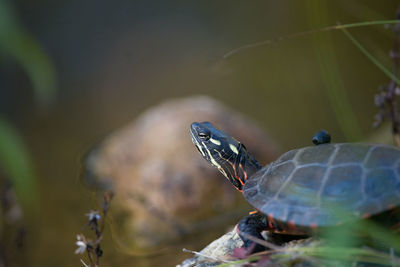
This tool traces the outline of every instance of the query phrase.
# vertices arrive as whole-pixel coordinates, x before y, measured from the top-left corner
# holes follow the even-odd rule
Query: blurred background
[[[2,223],[0,254],[8,259],[8,265],[21,264],[28,266],[78,266],[80,256],[74,255],[76,234],[80,232],[87,219],[84,214],[97,205],[97,200],[79,177],[80,164],[87,150],[115,130],[127,124],[148,108],[166,99],[196,95],[206,95],[214,98],[252,119],[284,150],[310,144],[313,133],[320,129],[326,129],[332,134],[334,142],[365,140],[378,133],[372,126],[377,109],[374,104],[374,97],[379,87],[391,81],[339,30],[314,33],[240,51],[225,58],[227,53],[241,46],[327,26],[365,21],[394,19],[399,1],[321,1],[317,0],[255,1],[137,1],[133,0],[107,1],[48,1],[0,0],[0,177],[3,189],[3,221],[7,220],[5,209],[8,200],[4,197],[10,184],[14,187],[23,213],[23,227],[15,227],[16,223]],[[378,60],[391,71],[393,65],[388,53],[393,47],[393,32],[383,25],[349,28],[350,33]],[[125,266],[153,266],[156,260],[123,252],[114,245],[110,231],[106,232],[102,265],[119,264]],[[175,246],[166,256],[159,252],[156,259],[171,266],[190,255],[181,252],[182,246]],[[190,242],[193,249],[199,249],[213,239]],[[25,237],[23,246],[15,243],[19,236]],[[214,238],[224,232],[214,233]]]

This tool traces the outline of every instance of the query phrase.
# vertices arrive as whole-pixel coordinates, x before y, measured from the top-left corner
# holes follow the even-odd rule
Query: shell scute
[[[283,218],[279,220],[281,220],[286,221],[287,217],[288,211],[285,206],[284,208],[278,200],[271,200],[273,201],[266,202],[263,206],[261,210],[263,212],[267,210],[270,211],[274,211],[265,214],[273,214],[273,217],[276,218]]]
[[[312,165],[310,166],[300,167],[296,169],[293,175],[292,182],[290,183],[297,187],[293,189],[300,188],[298,189],[307,188],[317,192],[320,188],[322,180],[326,174],[327,168],[326,166]],[[297,193],[304,193],[301,191]],[[291,193],[295,193],[297,192],[293,192]]]
[[[359,213],[361,217],[362,216],[367,214],[370,216],[374,214],[373,210],[374,211],[383,209],[383,205],[381,204],[379,200],[375,199],[367,198],[359,204],[358,208],[357,208],[355,213],[356,217]]]
[[[282,188],[277,197],[278,199],[283,200],[287,202],[291,205],[296,205],[300,203],[305,203],[310,206],[314,205],[318,205],[317,194],[319,190],[321,182],[324,176],[326,171],[326,167],[320,166],[307,166],[305,167],[297,168],[293,174],[291,182]]]
[[[299,152],[300,153],[297,158],[297,162],[301,165],[304,164],[317,163],[316,158],[318,158],[318,163],[322,164],[327,162],[330,158],[335,147],[329,144],[324,144],[319,146],[311,147],[315,149],[310,149],[310,147],[308,147]]]
[[[396,173],[399,178],[400,176],[400,161],[398,161],[396,168]]]
[[[363,169],[361,166],[354,164],[351,165],[332,167],[322,192],[321,192],[325,199],[333,199],[334,201],[338,201],[338,203],[353,203],[358,200],[363,198],[363,191],[361,186],[362,182],[363,173]]]
[[[398,184],[397,177],[395,173],[392,169],[384,168],[380,169],[373,169],[367,172],[366,179],[365,188],[365,192],[368,197],[374,198],[378,198],[386,194],[390,189],[395,188]]]
[[[400,157],[400,151],[389,148],[391,147],[376,147],[372,148],[372,150],[365,164],[366,167],[369,168],[390,167],[393,166],[394,162],[395,164],[394,159],[399,159]]]
[[[260,184],[260,192],[263,194],[271,195],[276,193],[280,189],[282,185],[286,180],[288,175],[289,175],[294,171],[296,167],[294,163],[290,161],[289,161],[282,164],[279,164],[270,168],[267,172],[263,173],[262,169],[261,172],[262,177],[259,182]],[[273,179],[269,178],[273,176]]]
[[[366,146],[363,144],[355,143],[353,144],[347,144],[338,146],[338,150],[336,154],[335,158],[332,164],[334,165],[338,164],[347,163],[345,164],[352,163],[362,163],[366,157],[367,153],[371,148],[370,146]]]
[[[299,150],[291,150],[285,153],[281,156],[279,158],[276,162],[276,163],[285,162],[291,160],[293,160],[296,155],[298,151]]]

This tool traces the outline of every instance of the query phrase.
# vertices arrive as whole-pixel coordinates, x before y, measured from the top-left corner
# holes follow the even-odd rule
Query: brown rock
[[[312,257],[307,257],[299,253],[291,251],[305,247],[311,248],[321,246],[321,241],[314,238],[308,238],[291,241],[280,246],[280,250],[273,253],[276,257],[270,259],[262,264],[259,262],[253,262],[251,265],[251,261],[246,262],[236,263],[239,259],[233,257],[235,248],[239,248],[243,246],[243,242],[240,238],[235,228],[212,242],[194,256],[185,260],[175,267],[209,267],[229,263],[229,266],[294,266],[298,267],[309,266],[323,266],[323,264],[314,265],[314,261]],[[343,266],[343,262],[339,262],[329,261],[334,266]],[[281,253],[281,257],[277,256]],[[248,257],[251,258],[252,254]]]
[[[254,123],[209,97],[200,96],[166,101],[146,111],[130,124],[108,137],[97,147],[90,152],[86,161],[86,181],[91,184],[101,185],[103,189],[112,189],[116,194],[112,209],[125,217],[115,217],[116,228],[130,245],[137,247],[150,247],[168,242],[193,231],[197,231],[218,225],[229,211],[236,211],[241,207],[246,207],[244,199],[217,170],[210,166],[200,155],[191,142],[189,134],[190,124],[195,121],[209,121],[242,141],[261,163],[266,163],[276,158],[277,148]]]

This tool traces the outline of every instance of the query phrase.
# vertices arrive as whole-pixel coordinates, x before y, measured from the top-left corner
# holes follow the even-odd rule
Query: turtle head
[[[248,153],[244,145],[239,142],[232,137],[216,128],[209,122],[195,122],[191,124],[190,132],[192,141],[203,157],[220,171],[239,191],[241,191],[245,182],[246,182],[247,178],[260,169],[261,167],[257,161],[252,155]]]

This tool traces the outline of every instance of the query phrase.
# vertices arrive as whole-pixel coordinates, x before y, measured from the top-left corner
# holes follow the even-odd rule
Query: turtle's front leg
[[[240,221],[237,228],[239,236],[240,236],[244,243],[244,247],[251,250],[252,253],[259,252],[265,250],[265,247],[261,245],[256,243],[245,237],[242,233],[255,237],[259,239],[264,240],[261,234],[261,232],[269,228],[268,220],[266,216],[257,212],[253,214],[247,216]]]
[[[253,253],[262,251],[266,249],[265,247],[252,241],[242,234],[243,233],[250,235],[259,239],[264,240],[261,234],[262,231],[267,231],[268,241],[275,245],[281,245],[290,241],[295,240],[303,239],[309,237],[309,234],[300,230],[286,229],[283,225],[276,222],[271,218],[264,214],[257,212],[247,216],[241,220],[238,224],[237,230],[239,235],[244,243],[244,247],[249,250]]]

